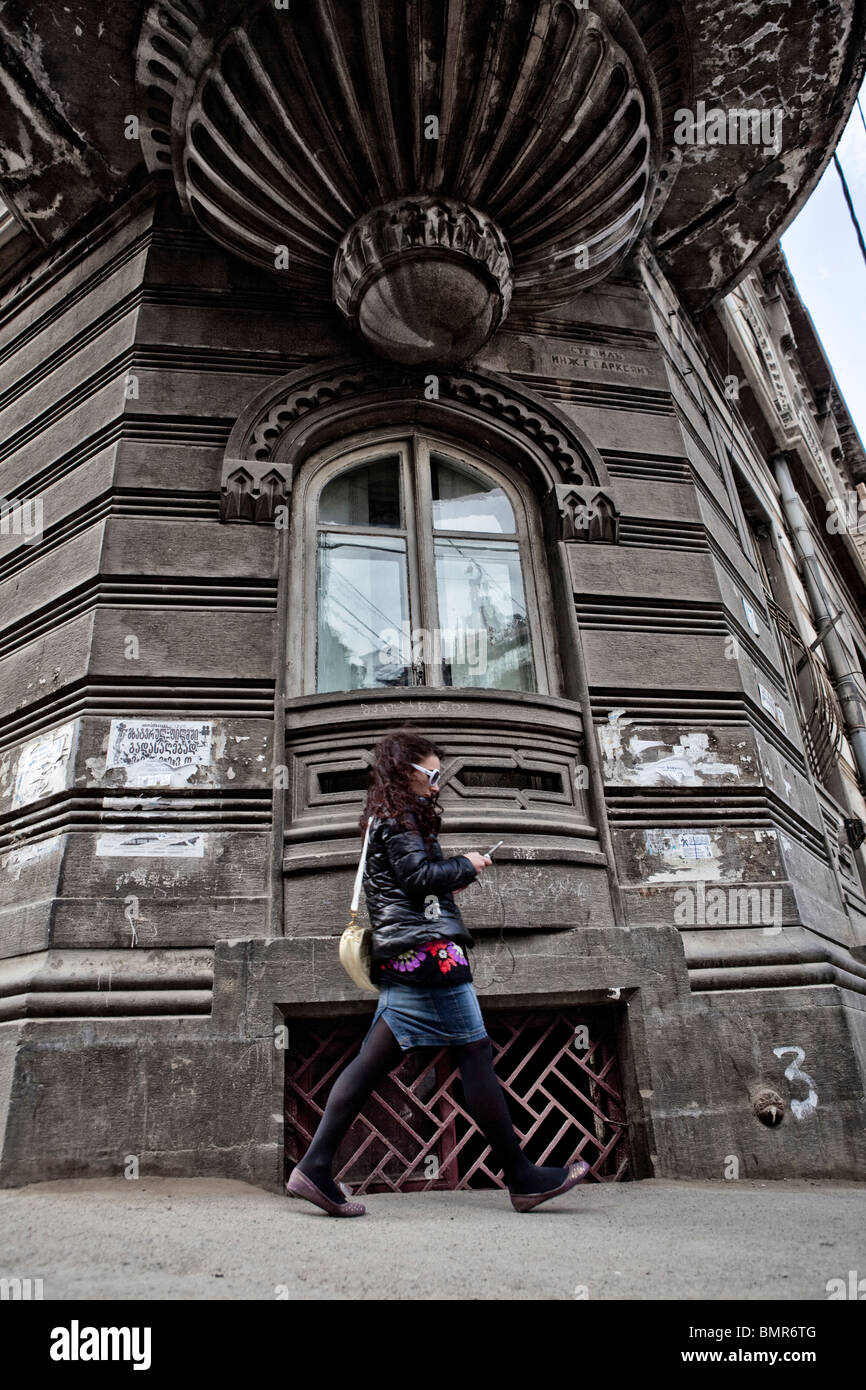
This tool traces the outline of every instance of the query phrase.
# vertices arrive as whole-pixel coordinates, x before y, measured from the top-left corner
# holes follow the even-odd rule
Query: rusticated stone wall
[[[359,789],[330,793],[314,780],[335,756],[358,771],[379,732],[407,712],[444,742],[453,776],[444,793],[447,851],[506,838],[489,880],[465,897],[482,1005],[583,1001],[616,1009],[636,1175],[721,1177],[730,1154],[753,1176],[855,1175],[862,1170],[866,910],[856,861],[832,853],[827,793],[815,780],[723,441],[732,426],[721,385],[693,350],[687,316],[648,253],[550,315],[513,316],[464,375],[478,395],[443,392],[439,423],[522,457],[537,510],[536,558],[551,588],[542,622],[555,678],[549,696],[410,690],[323,697],[300,694],[291,641],[303,614],[288,602],[292,534],[270,523],[219,519],[236,423],[298,372],[330,380],[338,363],[375,364],[333,313],[300,309],[264,275],[222,253],[165,201],[141,196],[82,241],[45,260],[0,302],[3,497],[42,502],[40,537],[0,537],[0,707],[0,1002],[2,1181],[119,1171],[130,1154],[149,1172],[218,1173],[277,1183],[282,1145],[280,1020],[291,1011],[372,1013],[372,1002],[349,984],[336,959],[358,849]],[[559,429],[592,463],[611,510],[594,541],[564,527],[563,482],[542,439]],[[547,768],[560,789],[521,799],[502,789],[467,799],[459,768],[473,757]],[[715,922],[705,911],[716,889],[779,893],[780,919]],[[316,420],[349,438],[364,390],[346,407],[322,400]],[[289,511],[304,489],[304,443],[281,466]],[[768,1086],[783,1097],[784,1123],[769,1129],[754,1114],[755,1097]],[[514,975],[485,986],[500,929],[515,953]],[[738,445],[758,475],[767,465],[736,421]],[[381,420],[388,407],[371,366],[370,398]],[[686,886],[703,918],[678,914]],[[151,766],[167,753],[178,761],[170,777]]]

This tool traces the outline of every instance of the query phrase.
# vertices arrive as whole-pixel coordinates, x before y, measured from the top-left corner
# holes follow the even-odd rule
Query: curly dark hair
[[[428,842],[437,835],[441,824],[441,815],[438,810],[438,789],[429,797],[419,797],[409,785],[413,774],[412,763],[419,763],[432,754],[442,759],[442,750],[408,724],[385,734],[376,744],[364,812],[360,820],[360,827],[363,831],[371,817],[390,818],[406,829],[418,828]]]

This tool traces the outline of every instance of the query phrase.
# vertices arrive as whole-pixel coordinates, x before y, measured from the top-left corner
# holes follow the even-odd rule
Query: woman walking
[[[376,748],[362,827],[371,822],[364,886],[373,940],[371,980],[380,986],[379,1004],[359,1053],[335,1081],[311,1145],[288,1179],[287,1193],[309,1200],[332,1216],[364,1215],[365,1205],[347,1200],[332,1178],[332,1165],[339,1145],[376,1085],[398,1065],[409,1048],[449,1045],[460,1072],[467,1108],[495,1154],[516,1211],[526,1211],[570,1189],[587,1175],[589,1166],[583,1159],[567,1168],[535,1166],[522,1153],[493,1064],[492,1045],[485,1028],[463,947],[475,945],[452,896],[474,882],[492,861],[478,851],[445,860],[437,837],[441,821],[437,806],[441,751],[410,727],[383,736]]]

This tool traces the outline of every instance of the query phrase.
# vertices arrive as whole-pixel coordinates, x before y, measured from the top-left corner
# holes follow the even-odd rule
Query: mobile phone
[[[487,857],[492,857],[493,853],[505,842],[502,840],[500,840],[489,849],[485,853]]]

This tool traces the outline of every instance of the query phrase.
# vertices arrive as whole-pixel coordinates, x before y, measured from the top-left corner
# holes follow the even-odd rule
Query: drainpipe
[[[786,455],[776,452],[771,461],[780,492],[784,512],[803,564],[805,584],[818,628],[835,617],[823,584],[817,555],[799,496],[795,489]],[[866,711],[860,691],[848,658],[835,630],[832,626],[824,636],[823,643],[845,720],[845,734],[851,748],[863,789],[866,794]]]

